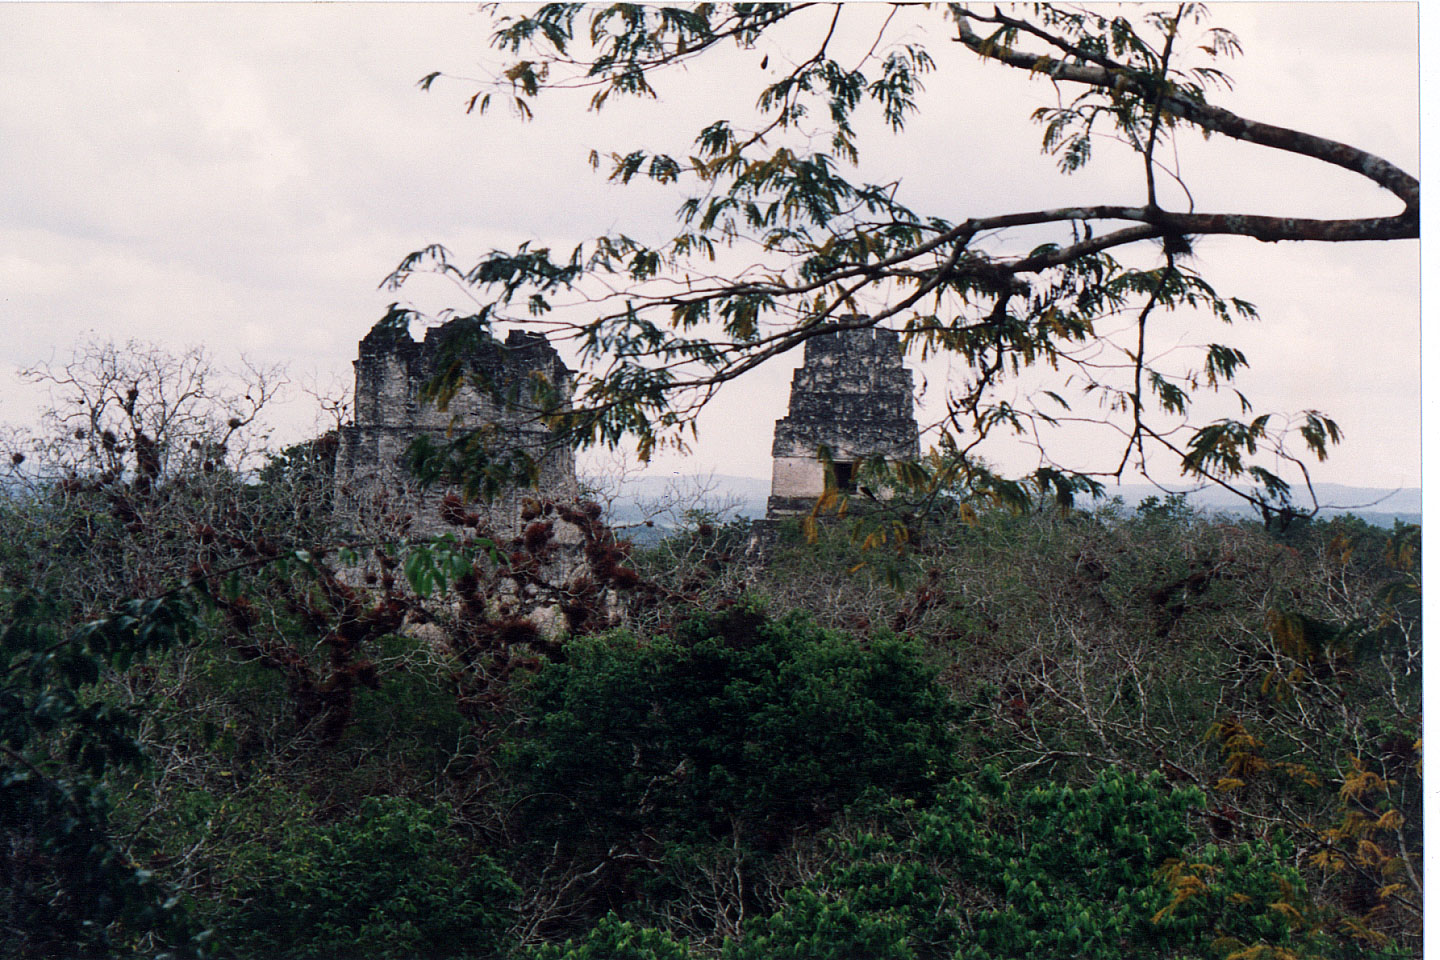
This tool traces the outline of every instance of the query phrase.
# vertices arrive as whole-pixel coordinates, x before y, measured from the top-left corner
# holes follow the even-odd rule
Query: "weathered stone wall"
[[[919,454],[918,431],[914,415],[912,373],[903,365],[897,333],[879,328],[837,329],[806,341],[803,366],[793,375],[788,416],[776,422],[773,446],[772,491],[766,515],[771,518],[808,513],[824,489],[824,468],[820,448],[825,447],[839,470],[880,455],[888,459],[916,459]]]
[[[427,331],[423,342],[416,342],[407,331],[381,322],[361,341],[356,362],[355,424],[341,428],[336,467],[338,508],[357,529],[426,537],[453,529],[440,518],[440,504],[449,488],[421,489],[402,463],[411,442],[423,432],[442,440],[448,431],[488,430],[492,455],[519,448],[536,460],[540,471],[536,489],[510,489],[488,504],[470,505],[499,536],[512,536],[519,532],[521,501],[539,491],[551,499],[566,500],[578,496],[573,453],[567,445],[555,443],[552,434],[538,418],[533,394],[537,379],[569,398],[572,374],[543,336],[512,331],[503,343],[489,336],[475,321],[465,317]],[[467,381],[443,411],[420,400],[421,387],[433,378],[458,344],[464,347],[455,355],[464,366]],[[495,389],[477,389],[472,381],[477,379]]]

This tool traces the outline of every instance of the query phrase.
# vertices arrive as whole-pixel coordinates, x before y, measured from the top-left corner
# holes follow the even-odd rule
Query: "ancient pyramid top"
[[[511,330],[503,343],[493,337],[488,328],[475,318],[461,317],[426,330],[423,341],[416,342],[405,328],[385,321],[376,324],[360,342],[356,365],[356,424],[410,426],[421,422],[444,428],[450,417],[419,403],[419,389],[446,365],[459,361],[467,374],[502,392],[505,387],[520,385],[538,374],[559,390],[568,385],[572,374],[543,335]],[[470,412],[485,421],[521,418],[521,411],[508,411],[492,406]]]
[[[912,373],[903,364],[896,332],[872,327],[850,329],[839,327],[805,342],[803,366],[793,375],[788,416],[776,422],[772,456],[814,458],[823,444],[834,460],[857,461],[876,456],[913,460],[919,456],[918,432],[914,413]]]

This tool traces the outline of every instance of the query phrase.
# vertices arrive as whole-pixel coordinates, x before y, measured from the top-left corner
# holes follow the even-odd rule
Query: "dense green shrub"
[[[167,948],[192,956],[206,953],[208,934],[198,928],[167,887],[131,860],[114,830],[108,778],[144,767],[144,758],[136,732],[142,720],[137,710],[96,695],[103,671],[131,667],[186,641],[195,628],[195,606],[185,593],[127,602],[103,616],[79,626],[67,627],[58,606],[48,598],[0,589],[0,942],[7,957],[109,957],[143,942],[155,951]]]
[[[624,634],[570,644],[567,661],[546,666],[527,692],[528,726],[509,748],[506,765],[519,782],[532,830],[570,842],[583,838],[608,843],[643,832],[673,838],[709,838],[740,830],[748,841],[772,842],[801,825],[823,823],[871,786],[905,796],[925,795],[953,771],[952,707],[916,644],[883,635],[863,644],[823,630],[799,615],[772,622],[751,608],[738,607],[725,614],[699,619],[668,636],[645,643]]]
[[[879,635],[865,644],[819,628],[800,614],[774,621],[743,603],[644,643],[627,633],[570,642],[564,660],[542,668],[522,697],[526,717],[502,752],[502,769],[512,778],[514,826],[525,875],[548,888],[557,907],[539,926],[546,937],[573,936],[580,922],[609,911],[716,945],[740,917],[769,903],[756,884],[790,840],[825,826],[866,791],[926,798],[955,770],[954,707],[915,642]]]
[[[227,910],[220,927],[238,956],[258,958],[405,958],[503,955],[510,904],[520,892],[493,859],[470,851],[465,840],[454,831],[448,807],[429,808],[399,797],[366,798],[356,816],[325,825],[309,824],[287,831],[272,850],[249,851],[224,894],[233,907]]]
[[[611,913],[602,918],[590,932],[578,940],[569,940],[563,945],[548,944],[532,950],[525,955],[526,960],[688,960],[692,955],[687,946],[660,930],[640,926],[620,920]]]
[[[974,783],[954,783],[930,809],[894,802],[880,829],[859,833],[838,847],[815,876],[786,894],[783,909],[749,923],[746,939],[727,944],[727,960],[840,960],[853,957],[991,959],[1029,956],[1105,958],[1340,956],[1339,948],[1324,932],[1293,861],[1294,848],[1283,840],[1222,851],[1212,846],[1197,853],[1186,815],[1204,799],[1197,789],[1172,790],[1157,774],[1145,779],[1108,770],[1090,787],[1045,784],[1014,791],[991,770]]]

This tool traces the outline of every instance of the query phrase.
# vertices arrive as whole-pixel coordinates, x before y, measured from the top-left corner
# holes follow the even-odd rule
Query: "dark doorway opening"
[[[846,493],[853,493],[855,489],[855,464],[851,462],[833,462],[837,490]]]

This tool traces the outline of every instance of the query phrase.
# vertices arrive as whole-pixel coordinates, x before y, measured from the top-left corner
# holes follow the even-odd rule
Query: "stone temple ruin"
[[[824,450],[828,452],[841,493],[856,492],[858,467],[865,460],[877,457],[914,460],[919,456],[918,431],[914,413],[912,372],[903,365],[897,333],[876,327],[838,328],[805,341],[803,365],[793,375],[788,416],[776,422],[772,450],[772,486],[767,509],[767,520],[808,514],[825,489]],[[871,494],[882,499],[885,491],[875,490]]]
[[[524,451],[539,467],[535,487],[511,486],[490,502],[465,505],[495,537],[514,538],[526,527],[525,501],[532,498],[574,503],[579,493],[572,450],[553,436],[537,415],[533,387],[540,382],[569,399],[574,377],[544,336],[512,330],[502,344],[469,317],[429,329],[419,343],[404,328],[382,320],[360,343],[356,364],[355,423],[341,429],[336,462],[337,506],[353,528],[375,534],[429,537],[455,529],[442,517],[442,503],[453,490],[440,485],[425,490],[406,468],[404,455],[415,437],[425,432],[440,439],[449,431],[487,430],[493,452]],[[911,371],[904,366],[896,332],[873,327],[851,328],[838,324],[805,341],[803,365],[793,374],[788,415],[775,423],[771,494],[762,528],[784,518],[809,514],[825,489],[827,458],[841,492],[885,498],[886,490],[861,490],[857,475],[862,462],[871,458],[917,459],[919,450]],[[443,412],[420,398],[424,385],[457,356],[466,366],[466,382]],[[508,394],[520,402],[498,402],[495,394]],[[495,389],[477,389],[471,380],[480,380]],[[559,539],[574,542],[573,530]]]
[[[599,505],[580,502],[573,451],[542,420],[541,398],[568,404],[573,392],[573,375],[544,336],[511,331],[502,343],[474,318],[460,318],[428,330],[420,343],[393,316],[378,323],[358,345],[354,424],[341,428],[336,455],[336,508],[340,520],[364,539],[423,538],[450,533],[463,543],[478,535],[508,555],[504,564],[478,563],[468,575],[452,581],[448,601],[428,607],[423,617],[405,622],[407,632],[477,654],[481,649],[509,664],[514,643],[543,645],[567,634],[616,625],[622,612],[614,592],[637,577],[626,565],[628,551],[601,522]],[[426,488],[408,470],[407,452],[418,437],[464,436],[474,432],[484,439],[480,454],[494,464],[523,453],[535,466],[534,484],[515,482],[502,485],[496,497],[466,500],[456,486],[440,481]],[[457,363],[464,381],[442,410],[425,397],[425,387]],[[366,559],[352,573],[374,583],[386,562]],[[442,620],[451,623],[450,631],[435,631]]]
[[[573,376],[544,337],[512,330],[502,344],[471,318],[460,318],[427,330],[423,342],[416,342],[405,329],[382,320],[360,342],[355,368],[355,423],[341,428],[335,466],[339,506],[354,526],[425,537],[453,530],[440,516],[446,488],[423,489],[405,468],[405,453],[418,434],[426,433],[441,439],[450,431],[484,430],[490,433],[489,447],[500,454],[519,449],[532,457],[539,470],[537,489],[552,500],[573,500],[578,494],[573,452],[541,423],[533,400],[538,380],[569,398]],[[502,537],[514,536],[522,527],[522,500],[536,492],[515,486],[488,503],[466,505],[480,512],[486,526]],[[421,399],[421,388],[439,372],[440,365],[457,359],[465,365],[466,381],[443,411]],[[494,389],[478,390],[472,381],[477,379]]]

